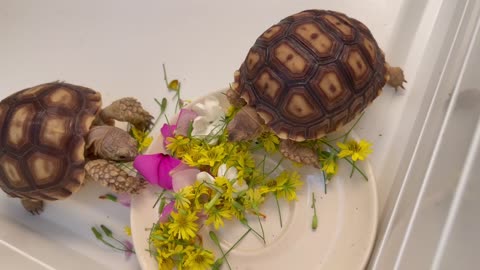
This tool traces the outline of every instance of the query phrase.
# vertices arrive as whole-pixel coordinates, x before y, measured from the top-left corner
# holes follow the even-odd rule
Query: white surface
[[[357,129],[360,136],[374,142],[374,152],[371,157],[372,167],[378,186],[380,210],[384,206],[395,176],[402,167],[402,157],[407,151],[408,135],[414,126],[414,121],[422,105],[434,61],[438,55],[437,42],[431,40],[431,30],[438,23],[436,19],[442,1],[424,1],[354,0],[332,1],[323,0],[279,1],[275,0],[257,1],[252,0],[242,1],[153,1],[88,0],[75,2],[56,0],[35,1],[1,0],[0,8],[0,98],[24,88],[48,81],[61,80],[90,87],[102,92],[105,104],[123,96],[136,96],[153,114],[159,111],[153,99],[167,95],[163,80],[162,63],[166,64],[170,79],[177,78],[182,82],[182,96],[189,99],[200,97],[213,90],[225,87],[232,81],[232,74],[241,64],[249,48],[264,29],[288,15],[305,9],[318,8],[338,10],[362,21],[370,28],[391,64],[403,66],[409,82],[405,94],[396,94],[388,88],[369,108]],[[7,198],[2,192],[0,199],[0,212],[3,218],[24,226],[24,230],[54,242],[57,249],[29,250],[26,241],[13,239],[4,240],[20,249],[31,251],[32,256],[41,260],[55,258],[53,267],[61,270],[59,254],[68,253],[82,263],[86,256],[104,266],[90,268],[132,269],[139,268],[133,261],[125,265],[121,254],[114,253],[97,243],[88,230],[91,225],[101,223],[116,224],[119,231],[128,221],[128,210],[97,200],[97,185],[90,185],[70,199],[47,205],[46,212],[40,217],[31,217],[23,213],[18,201]],[[9,234],[24,235],[8,227],[3,232]],[[14,262],[23,257],[10,257]],[[448,16],[441,19],[449,22]]]
[[[268,218],[262,222],[266,237],[266,245],[251,232],[228,256],[228,260],[234,269],[273,269],[284,270],[293,269],[301,265],[302,269],[340,269],[361,270],[367,264],[376,234],[378,214],[378,205],[375,178],[368,163],[362,162],[359,165],[369,178],[367,183],[358,172],[351,178],[348,164],[341,163],[338,174],[328,186],[327,194],[324,193],[323,177],[320,170],[310,167],[305,167],[299,170],[305,185],[297,192],[298,201],[290,203],[280,200],[284,227],[280,228],[275,200],[270,196],[260,210]],[[140,264],[144,270],[154,270],[159,268],[154,258],[149,255],[147,242],[152,224],[158,221],[158,207],[153,207],[161,190],[151,187],[133,199],[131,213],[132,235]],[[228,250],[242,235],[247,229],[237,221],[226,222],[226,226],[217,233],[224,250]],[[318,218],[318,231],[311,231],[312,208],[312,192],[316,193]],[[147,153],[164,153],[162,136],[158,136],[149,149]],[[203,241],[205,247],[216,252],[217,258],[221,256],[216,247],[209,238],[208,231],[213,229],[204,230]],[[277,155],[266,157],[265,169],[267,172],[274,169],[281,157]],[[283,170],[297,170],[289,162],[285,161],[278,167],[277,174]],[[261,231],[257,221],[252,215],[248,220],[254,229]],[[228,102],[223,94],[217,91],[216,96],[224,107]],[[260,153],[257,157],[258,163],[265,157]],[[203,97],[191,103],[203,102]]]
[[[443,21],[432,31],[432,37],[439,45],[440,55],[432,69],[435,75],[430,78],[429,87],[429,98],[424,100],[422,110],[411,133],[407,147],[414,147],[413,157],[405,159],[406,173],[398,176],[387,208],[389,212],[383,222],[375,256],[371,263],[372,269],[473,269],[477,267],[480,235],[477,230],[480,223],[478,213],[479,171],[480,137],[480,80],[478,73],[480,58],[480,1],[445,1],[441,4],[439,12],[451,21]]]

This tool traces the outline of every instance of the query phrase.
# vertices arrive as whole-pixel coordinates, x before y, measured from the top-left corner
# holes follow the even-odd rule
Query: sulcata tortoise
[[[124,162],[133,160],[137,154],[137,143],[126,131],[112,126],[114,119],[129,122],[136,127],[143,130],[149,127],[153,117],[141,107],[140,103],[132,98],[125,98],[114,102],[101,111],[101,94],[85,87],[59,82],[54,82],[36,86],[14,93],[0,102],[0,187],[11,196],[20,198],[25,209],[36,215],[43,210],[43,200],[53,200],[64,199],[79,189],[87,178],[101,183],[117,192],[137,193],[147,183],[142,179],[130,176],[116,165],[115,162]]]
[[[323,10],[307,10],[288,17],[266,30],[256,41],[239,70],[235,72],[235,81],[227,93],[227,97],[232,105],[241,108],[228,125],[229,139],[235,141],[254,139],[268,128],[281,138],[280,151],[288,158],[305,164],[318,165],[318,157],[314,150],[295,142],[318,139],[331,132],[335,131],[355,118],[380,94],[385,82],[397,89],[405,82],[402,69],[389,66],[385,61],[385,57],[368,28],[362,23],[341,13]]]

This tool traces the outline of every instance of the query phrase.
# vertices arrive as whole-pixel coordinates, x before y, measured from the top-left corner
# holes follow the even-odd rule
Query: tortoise
[[[243,63],[234,75],[234,82],[226,94],[231,105],[240,109],[227,127],[229,139],[233,141],[250,140],[256,138],[266,129],[272,131],[281,139],[280,152],[286,157],[298,162],[318,166],[318,157],[315,151],[297,142],[318,139],[353,121],[381,92],[386,82],[397,90],[405,81],[403,71],[386,63],[384,54],[367,27],[359,21],[339,12],[324,10],[306,10],[287,17],[265,31],[256,41],[249,51]]]
[[[43,200],[53,201],[66,198],[78,190],[87,178],[97,181],[117,192],[136,193],[146,185],[145,180],[130,176],[114,163],[132,161],[138,154],[136,141],[125,131],[111,125],[117,120],[129,122],[137,128],[144,130],[150,126],[153,118],[149,113],[144,110],[139,102],[132,98],[124,98],[116,101],[101,111],[101,94],[89,88],[62,82],[53,82],[32,87],[15,93],[0,101],[0,187],[10,196],[20,198],[25,209],[33,214],[39,214],[43,209]]]

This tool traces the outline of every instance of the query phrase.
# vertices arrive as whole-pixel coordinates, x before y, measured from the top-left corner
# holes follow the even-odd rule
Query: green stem
[[[221,196],[223,194],[219,193],[216,193],[214,197],[211,200],[211,201],[206,204],[205,205],[205,210],[208,211],[211,209]]]
[[[260,215],[258,215],[258,211],[256,211],[257,213],[257,217],[262,233],[262,240],[263,238],[265,242],[265,234],[263,226],[260,219]]]
[[[221,258],[222,259],[224,259],[238,244],[245,238],[248,233],[250,233],[251,229],[248,229],[235,244],[231,247],[230,248]]]
[[[350,176],[350,178],[352,178],[354,173],[354,168],[352,165]],[[353,161],[353,164],[355,164],[355,161]]]
[[[158,203],[163,196],[166,191],[166,189],[164,189],[160,194],[154,204],[152,208],[155,208]]]
[[[222,256],[225,257],[226,255],[221,246],[217,236],[216,235],[213,231],[210,231],[210,237],[211,237],[213,241],[221,252]],[[225,258],[225,260],[227,263],[228,268],[231,270],[231,266],[227,258]]]
[[[322,172],[324,180],[324,193],[327,194],[327,174],[326,176],[325,171],[322,170]]]
[[[354,164],[356,163],[347,158],[344,159],[351,164],[353,168],[354,168],[363,176],[366,181],[368,181],[368,177],[364,174],[365,173]]]
[[[265,178],[268,178],[280,165],[283,161],[284,159],[283,155],[282,157],[274,168],[274,169],[269,172],[266,176]]]
[[[278,198],[277,193],[274,194],[274,195],[277,207],[277,209],[279,217],[280,223],[280,227],[283,228],[283,224],[281,211]]]
[[[252,230],[252,232],[262,239],[264,243],[265,244],[266,244],[266,240],[265,240],[264,236],[260,235],[260,233],[259,233],[249,225],[247,221],[245,220],[246,221],[241,223],[243,224],[248,227],[248,228]]]

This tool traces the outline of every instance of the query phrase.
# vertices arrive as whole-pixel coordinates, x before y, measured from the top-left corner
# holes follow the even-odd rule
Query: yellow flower
[[[265,132],[260,136],[258,140],[263,146],[266,152],[271,153],[277,151],[280,141],[279,139],[274,133],[270,132]]]
[[[333,158],[329,158],[322,161],[322,170],[329,175],[335,175],[337,171],[338,167],[338,165],[335,159]]]
[[[173,220],[168,224],[168,228],[170,229],[167,231],[178,239],[188,240],[194,238],[199,228],[197,223],[195,222],[198,218],[196,213],[183,210],[179,210],[178,212],[171,211],[171,216]]]
[[[201,156],[198,162],[201,165],[206,165],[212,167],[213,167],[217,164],[221,163],[223,159],[226,155],[224,147],[221,145],[216,145],[218,146],[209,147],[203,151],[201,152]]]
[[[170,257],[166,258],[160,255],[162,251],[158,250],[157,251],[158,255],[156,257],[158,264],[158,269],[161,270],[170,270],[174,269],[175,264],[173,259]]]
[[[206,225],[213,224],[216,230],[220,229],[219,228],[224,226],[224,222],[223,219],[227,219],[230,220],[234,214],[228,206],[224,205],[219,207],[215,206],[211,207],[207,212],[208,217],[206,221]]]
[[[178,209],[184,209],[186,210],[190,208],[191,202],[195,197],[195,194],[192,186],[186,186],[176,193],[174,194],[175,202],[175,208]]]
[[[187,153],[188,153],[191,146],[190,139],[181,135],[178,135],[174,137],[168,137],[167,139],[167,143],[166,148],[173,154],[180,158]]]
[[[214,182],[216,186],[223,190],[223,194],[222,195],[226,200],[231,201],[234,199],[233,196],[233,188],[232,184],[227,178],[222,176],[219,176],[215,178],[215,182]]]
[[[288,201],[297,200],[296,193],[297,188],[302,186],[303,184],[304,183],[300,181],[300,175],[295,171],[290,172],[284,171],[276,178],[276,190],[278,197],[282,198],[286,198]]]
[[[179,81],[175,79],[175,80],[170,81],[168,84],[168,88],[169,90],[178,92],[180,89],[180,83]]]
[[[197,181],[194,185],[194,192],[195,196],[194,201],[194,209],[197,211],[203,209],[204,204],[208,202],[210,199],[210,195],[211,191],[204,183]]]
[[[337,144],[338,146],[341,150],[339,154],[338,153],[338,157],[342,158],[346,157],[351,156],[352,160],[355,161],[360,160],[364,160],[372,151],[371,147],[371,143],[362,139],[358,142],[354,140],[349,140],[346,144],[338,142]]]
[[[149,147],[153,140],[153,137],[149,136],[148,137],[148,132],[145,132],[138,129],[133,126],[131,128],[131,132],[133,137],[137,142],[138,147],[137,145],[138,152],[142,153],[145,150]]]
[[[186,253],[185,261],[184,261],[183,265],[186,269],[197,270],[210,270],[214,262],[214,254],[210,251],[201,248],[197,248],[194,250]]]
[[[238,172],[237,179],[241,181],[243,180],[247,180],[256,170],[256,166],[255,161],[252,156],[250,152],[246,150],[242,150],[238,149],[238,151],[233,153],[232,154],[229,160],[227,160],[227,166],[229,167],[234,166],[237,170]]]
[[[129,226],[125,226],[124,228],[124,232],[125,232],[127,236],[131,236],[131,227]]]
[[[260,189],[254,188],[249,188],[246,192],[245,196],[244,197],[244,204],[245,208],[250,209],[258,210],[259,206],[263,203],[265,198],[264,199],[263,193]]]

